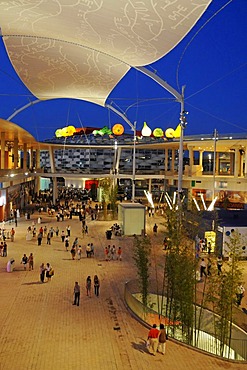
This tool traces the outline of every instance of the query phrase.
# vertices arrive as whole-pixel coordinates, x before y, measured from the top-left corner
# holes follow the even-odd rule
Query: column
[[[192,146],[190,146],[188,147],[189,151],[189,170],[188,175],[191,176],[192,176],[192,170],[194,162],[194,153],[193,149],[194,147]]]
[[[50,159],[51,169],[51,173],[55,173],[55,166],[54,151],[53,149],[50,145],[49,147],[49,153]]]
[[[239,172],[239,176],[242,177],[244,176],[244,161],[245,153],[243,149],[242,148],[239,150],[240,154],[240,163]]]
[[[201,149],[199,152],[199,164],[202,171],[203,169],[203,152]]]
[[[57,178],[55,177],[53,177],[53,202],[54,206],[56,204],[56,200],[58,197],[57,181]]]
[[[30,148],[29,159],[30,157],[29,162],[29,166],[31,170],[33,170],[33,166],[34,168],[33,163],[34,154],[33,147]]]
[[[247,177],[247,145],[245,148],[244,163],[244,177]]]
[[[148,190],[151,194],[152,190],[152,179],[149,179],[148,182]]]
[[[235,151],[234,166],[234,176],[236,179],[239,175],[239,170],[240,158],[240,154],[238,149],[236,147]]]
[[[24,143],[23,150],[23,170],[26,171],[27,169],[27,143]]]
[[[1,169],[5,169],[5,132],[1,132],[1,167],[0,167]]]
[[[40,150],[38,149],[36,149],[36,158],[35,165],[36,169],[40,169]]]
[[[164,167],[165,175],[168,169],[168,148],[165,148],[164,151]]]
[[[19,160],[18,155],[18,138],[15,137],[14,140],[14,146],[13,150],[14,154],[14,168],[15,170],[18,166],[18,158]]]

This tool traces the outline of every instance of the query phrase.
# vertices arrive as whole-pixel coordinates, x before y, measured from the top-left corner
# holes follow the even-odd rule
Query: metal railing
[[[130,310],[145,324],[150,326],[154,323],[165,323],[169,337],[187,345],[217,356],[235,361],[247,362],[247,333],[235,324],[232,325],[231,339],[227,338],[224,345],[215,335],[213,325],[214,320],[217,315],[210,310],[196,306],[197,315],[194,316],[199,317],[199,310],[202,310],[200,321],[200,326],[196,322],[192,335],[192,339],[188,342],[188,338],[183,333],[181,323],[173,323],[166,317],[162,314],[159,313],[162,305],[162,312],[166,313],[166,298],[156,293],[149,292],[148,299],[148,307],[142,304],[140,291],[137,280],[126,282],[125,286],[124,295],[125,301]]]

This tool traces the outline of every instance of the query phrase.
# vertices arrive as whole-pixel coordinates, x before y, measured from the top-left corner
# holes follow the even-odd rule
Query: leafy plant
[[[135,262],[135,264],[137,268],[137,274],[139,278],[139,285],[142,299],[142,303],[144,307],[147,307],[148,301],[148,292],[150,273],[149,271],[150,263],[151,246],[150,239],[147,237],[141,237],[135,236],[133,245],[134,249],[134,253],[133,258]]]

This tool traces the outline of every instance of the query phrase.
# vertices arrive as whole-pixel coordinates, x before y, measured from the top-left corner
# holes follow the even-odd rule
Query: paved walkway
[[[125,306],[123,298],[124,284],[127,280],[135,278],[136,274],[131,254],[132,237],[113,238],[111,244],[123,247],[123,261],[104,261],[104,247],[109,244],[105,237],[105,231],[113,222],[97,221],[89,222],[89,235],[82,239],[80,231],[80,222],[76,219],[57,223],[55,218],[42,216],[42,226],[59,226],[61,232],[69,223],[71,227],[71,242],[78,235],[83,248],[83,257],[80,261],[71,259],[70,252],[66,252],[60,237],[54,236],[50,247],[44,239],[40,248],[36,240],[26,241],[26,229],[38,215],[32,215],[30,222],[23,219],[17,224],[15,242],[8,241],[8,258],[0,258],[0,310],[1,314],[0,325],[0,370],[41,370],[45,369],[60,370],[122,370],[161,369],[178,370],[195,369],[199,370],[236,369],[246,369],[246,364],[229,363],[187,348],[170,340],[167,344],[167,352],[165,356],[158,354],[154,357],[149,354],[144,346],[147,335],[147,329],[132,317]],[[86,297],[85,280],[88,275],[94,276],[98,275],[101,281],[100,297]],[[42,284],[39,281],[39,264],[50,262],[54,268],[55,274],[51,282]],[[23,253],[29,254],[34,253],[34,271],[24,271],[20,261]],[[81,288],[81,302],[79,307],[72,305],[74,281],[79,281]],[[86,258],[85,247],[89,241],[95,244],[95,258]],[[11,256],[16,260],[14,273],[6,273],[6,263]],[[150,228],[152,220],[148,220]],[[163,229],[160,224],[159,232]]]

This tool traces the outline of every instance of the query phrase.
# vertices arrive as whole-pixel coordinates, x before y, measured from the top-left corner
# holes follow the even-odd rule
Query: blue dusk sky
[[[185,85],[185,110],[189,112],[187,119],[188,123],[185,130],[185,135],[210,134],[216,129],[220,134],[229,133],[247,133],[247,116],[246,112],[247,98],[247,0],[213,0],[209,7],[194,27],[178,45],[164,57],[147,68],[156,71],[157,75],[178,91]],[[126,115],[131,122],[137,121],[137,129],[141,130],[145,120],[152,129],[159,127],[165,130],[169,127],[175,128],[179,122],[180,104],[176,102],[174,97],[152,80],[136,70],[131,69],[119,83],[111,93],[107,101]],[[53,99],[35,105],[25,110],[14,117],[12,121],[27,130],[39,141],[53,137],[56,129],[69,125],[77,127],[111,127],[118,122],[123,123],[127,133],[131,131],[124,121],[115,114],[107,109],[81,100],[65,99]],[[31,101],[36,99],[19,79],[10,63],[2,40],[0,40],[0,118],[7,119],[17,110]]]

